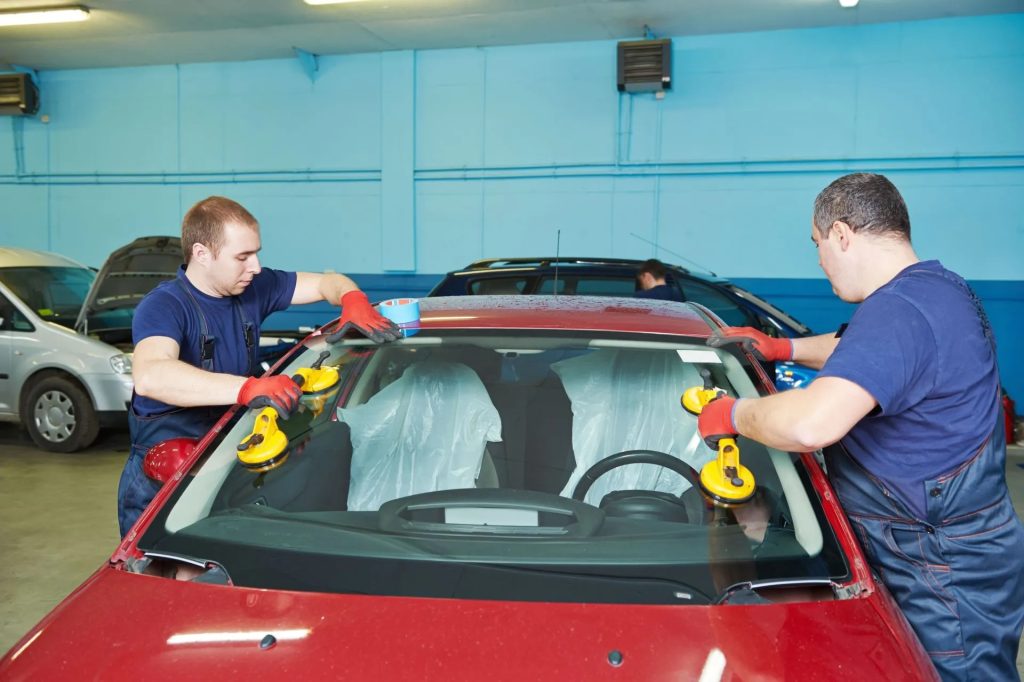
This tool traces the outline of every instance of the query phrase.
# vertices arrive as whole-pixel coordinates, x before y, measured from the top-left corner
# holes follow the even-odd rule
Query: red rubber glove
[[[738,435],[733,419],[733,412],[737,399],[723,395],[713,400],[704,406],[698,417],[698,430],[705,443],[713,450],[717,450],[720,439]]]
[[[354,329],[376,343],[398,340],[402,336],[402,332],[396,324],[379,313],[370,303],[364,292],[358,290],[354,290],[345,294],[341,299],[342,313],[338,323],[327,339],[329,343],[334,343],[344,336],[350,329]]]
[[[298,384],[291,378],[285,375],[268,376],[249,378],[240,389],[237,399],[237,403],[246,405],[251,408],[272,407],[277,410],[279,417],[286,419],[297,408],[302,392]]]
[[[715,330],[705,343],[709,346],[718,348],[730,344],[741,344],[745,351],[752,353],[759,361],[790,361],[793,357],[793,344],[789,338],[773,338],[752,327],[726,327],[720,330]]]

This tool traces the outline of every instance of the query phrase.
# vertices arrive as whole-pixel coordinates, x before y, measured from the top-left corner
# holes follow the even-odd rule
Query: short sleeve
[[[846,379],[862,387],[874,397],[885,416],[900,413],[923,400],[934,386],[937,371],[936,346],[933,330],[916,307],[897,294],[884,292],[873,295],[862,303],[852,318],[838,345],[819,374],[820,377],[832,376]]]
[[[296,272],[264,268],[253,282],[261,308],[261,319],[264,319],[271,314],[289,307],[294,296],[297,278]]]
[[[132,323],[132,332],[133,344],[137,344],[146,338],[157,336],[169,337],[182,345],[186,337],[186,321],[185,312],[180,301],[170,294],[162,290],[155,290],[141,300],[134,313]]]

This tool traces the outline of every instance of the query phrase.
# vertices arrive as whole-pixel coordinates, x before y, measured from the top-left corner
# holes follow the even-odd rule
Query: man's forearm
[[[798,388],[765,397],[738,400],[733,410],[732,418],[737,431],[742,435],[777,449],[799,452],[816,450],[836,442],[848,433],[850,429],[873,409],[876,404],[873,397],[861,387],[847,380],[834,377],[820,377],[805,388]]]
[[[359,289],[355,282],[348,277],[338,273],[331,273],[323,276],[319,284],[319,290],[325,301],[337,304],[345,294]]]
[[[832,333],[792,339],[793,351],[793,361],[814,369],[821,369],[838,344],[839,339]]]
[[[151,362],[142,368],[136,368],[135,389],[138,394],[172,405],[183,407],[235,404],[241,385],[246,381],[246,377],[204,371],[179,360],[166,359]]]

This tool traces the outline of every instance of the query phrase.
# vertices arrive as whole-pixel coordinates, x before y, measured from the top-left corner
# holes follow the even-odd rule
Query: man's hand
[[[378,313],[370,303],[366,295],[361,291],[355,290],[347,293],[341,298],[342,314],[338,323],[330,333],[327,339],[329,343],[334,343],[344,336],[349,329],[353,328],[376,343],[398,340],[402,335],[400,328],[392,321]]]
[[[705,443],[713,450],[717,450],[719,441],[723,438],[736,436],[737,432],[732,415],[734,407],[737,402],[735,398],[723,395],[706,404],[698,416],[698,430]]]
[[[715,330],[705,343],[709,346],[718,348],[730,344],[741,344],[746,351],[751,352],[761,361],[790,361],[793,357],[793,344],[789,338],[773,338],[752,327],[726,327],[720,330]]]
[[[257,378],[253,377],[248,379],[240,389],[237,399],[237,403],[246,405],[251,408],[273,407],[277,410],[279,417],[286,419],[297,407],[303,391],[294,380],[285,375],[274,375]]]

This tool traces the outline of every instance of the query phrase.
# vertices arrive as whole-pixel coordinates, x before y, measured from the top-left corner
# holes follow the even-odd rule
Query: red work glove
[[[354,290],[345,294],[341,299],[342,313],[338,323],[328,337],[328,342],[334,343],[344,336],[349,329],[354,329],[376,343],[381,343],[399,339],[402,335],[400,328],[392,321],[381,315],[370,303],[364,292],[358,290]]]
[[[745,351],[752,353],[761,362],[790,361],[793,357],[793,344],[789,338],[773,338],[752,327],[726,327],[720,330],[715,330],[705,343],[709,346],[718,348],[730,344],[741,344]]]
[[[733,419],[733,412],[737,399],[723,395],[713,400],[704,406],[698,417],[698,430],[705,443],[713,450],[717,450],[720,439],[738,435]]]
[[[246,405],[251,408],[273,407],[277,410],[279,417],[286,419],[297,408],[302,392],[298,384],[292,379],[285,375],[257,377],[249,378],[240,389],[237,399],[237,403]]]

